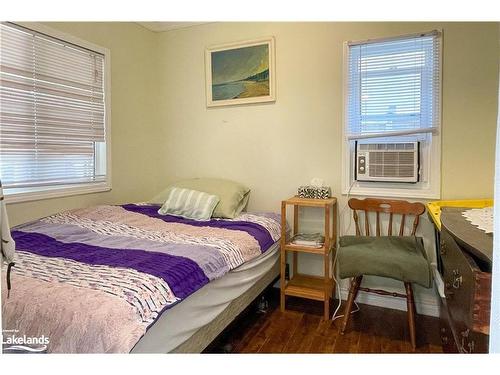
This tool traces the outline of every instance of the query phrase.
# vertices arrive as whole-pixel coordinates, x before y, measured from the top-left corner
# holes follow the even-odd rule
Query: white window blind
[[[105,181],[105,169],[99,155],[105,147],[104,55],[10,23],[1,23],[0,28],[0,175],[4,188],[23,188],[27,187],[92,183]]]
[[[440,112],[440,32],[434,31],[430,33],[381,41],[360,42],[348,44],[348,83],[347,140],[358,139],[409,135],[421,133],[435,133],[439,130]]]

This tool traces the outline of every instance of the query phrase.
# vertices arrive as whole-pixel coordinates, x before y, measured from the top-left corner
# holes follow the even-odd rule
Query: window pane
[[[439,38],[437,34],[353,45],[349,46],[349,74],[348,83],[349,87],[348,110],[348,132],[350,136],[376,134],[387,132],[415,131],[438,126],[439,86]]]
[[[96,147],[96,143],[105,143],[104,70],[104,56],[100,54],[9,23],[1,23],[1,37],[0,68],[1,83],[0,88],[0,174],[4,187],[18,188],[38,186],[100,182],[105,180],[105,173],[99,153],[103,150],[105,159],[105,147]]]

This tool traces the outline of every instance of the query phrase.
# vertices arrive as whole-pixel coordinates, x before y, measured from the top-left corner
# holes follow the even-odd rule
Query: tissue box
[[[331,191],[330,187],[322,186],[323,187],[307,186],[300,186],[298,189],[298,196],[302,198],[326,199],[327,199],[331,197]]]

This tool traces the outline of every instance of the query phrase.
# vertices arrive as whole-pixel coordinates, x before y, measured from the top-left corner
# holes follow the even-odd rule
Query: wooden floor
[[[340,319],[322,321],[322,303],[293,297],[287,297],[287,311],[281,313],[279,307],[279,296],[275,290],[269,289],[266,294],[269,305],[266,313],[259,313],[256,304],[250,307],[207,348],[205,353],[412,353],[408,333],[406,312],[365,305],[360,305],[360,311],[353,314],[346,335],[339,335]],[[417,353],[442,353],[439,331],[438,319],[421,315],[417,315]],[[332,307],[336,307],[337,300]]]

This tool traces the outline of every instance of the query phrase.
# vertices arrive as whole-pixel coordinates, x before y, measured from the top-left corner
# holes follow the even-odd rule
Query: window
[[[428,33],[388,39],[346,43],[345,135],[344,154],[343,193],[370,195],[417,197],[439,197],[440,189],[440,143],[439,136],[441,112],[441,33],[437,31]],[[355,141],[362,143],[373,142],[381,143],[394,142],[420,142],[420,177],[417,183],[360,182],[354,179],[354,159]]]
[[[2,23],[0,27],[1,35],[0,70],[1,83],[0,88],[0,177],[7,197],[10,201],[36,199],[46,196],[58,196],[86,192],[109,190],[109,163],[107,155],[108,111],[109,100],[106,96],[107,80],[106,50],[97,51],[68,41],[10,23]]]

